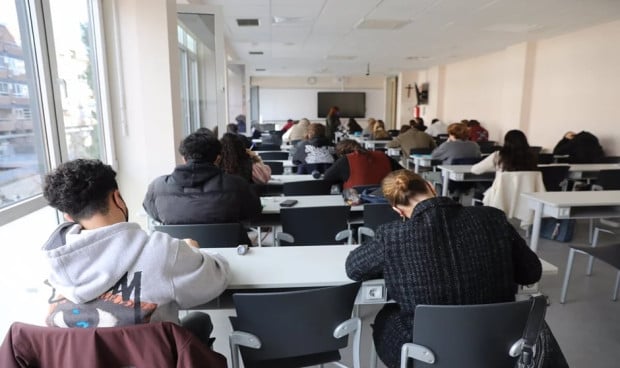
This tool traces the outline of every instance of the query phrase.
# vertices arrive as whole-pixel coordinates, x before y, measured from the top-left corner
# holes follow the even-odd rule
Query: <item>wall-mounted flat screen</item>
[[[354,118],[364,118],[366,114],[366,96],[365,92],[318,92],[318,118],[325,118],[332,106],[337,106],[340,111],[340,117],[345,118],[353,117]]]

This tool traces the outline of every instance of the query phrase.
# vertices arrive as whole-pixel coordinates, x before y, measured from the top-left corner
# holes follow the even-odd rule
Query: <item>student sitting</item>
[[[438,119],[433,119],[430,126],[425,132],[433,137],[436,137],[441,134],[447,134],[447,125]]]
[[[340,158],[325,172],[324,179],[330,181],[341,184],[344,190],[355,186],[374,185],[379,185],[382,179],[393,170],[401,169],[400,164],[380,151],[366,151],[357,141],[351,140],[342,140],[336,146],[336,150],[337,154]]]
[[[485,172],[500,171],[535,171],[537,168],[537,161],[535,156],[531,150],[525,134],[519,130],[509,130],[504,137],[504,144],[500,150],[494,152],[478,163],[471,167],[471,172],[475,174],[481,174]]]
[[[357,122],[354,118],[349,118],[347,125],[347,132],[350,136],[351,135],[361,134],[363,130],[362,128]]]
[[[407,162],[411,149],[422,148],[428,148],[430,149],[435,148],[436,144],[433,138],[429,135],[417,129],[412,128],[401,134],[400,134],[387,144],[387,148],[401,148],[403,163]]]
[[[175,239],[159,231],[149,235],[136,224],[128,222],[128,208],[120,194],[113,169],[97,160],[78,159],[63,164],[46,176],[43,194],[51,206],[64,213],[67,222],[60,225],[42,248],[51,269],[47,282],[54,289],[49,299],[50,307],[46,322],[49,326],[64,327],[110,327],[164,321],[179,322],[177,311],[205,303],[216,297],[226,288],[228,280],[228,264],[221,256],[198,251],[196,241]],[[208,314],[194,312],[181,321],[181,325],[189,329],[207,344],[212,327]]]
[[[305,140],[298,143],[293,154],[293,163],[298,165],[303,164],[330,164],[334,162],[334,154],[335,152],[333,144],[326,136],[326,129],[324,125],[317,123],[311,123],[308,127]]]
[[[385,129],[383,124],[376,123],[374,128],[373,131],[372,139],[375,140],[391,140],[392,138],[389,134]]]
[[[553,150],[553,154],[558,155],[569,155],[569,159],[571,163],[599,163],[604,156],[604,153],[597,137],[590,133],[585,131],[578,133],[576,133],[569,131],[565,135],[558,143]]]
[[[252,143],[251,139],[246,136],[242,134],[239,134],[238,130],[238,126],[235,124],[228,124],[227,127],[227,131],[225,134],[229,133],[230,134],[236,135],[242,142],[245,148],[249,148],[252,147]]]
[[[464,122],[469,129],[469,140],[476,142],[484,142],[488,141],[489,134],[487,130],[481,126],[480,122],[476,120],[465,120],[461,122]]]
[[[480,148],[478,144],[468,140],[469,134],[467,126],[462,123],[454,123],[449,125],[448,130],[449,137],[447,141],[438,146],[432,153],[431,159],[442,160],[444,164],[452,164],[454,159],[465,158],[477,158],[481,156]]]
[[[164,224],[194,224],[231,223],[243,221],[255,217],[261,213],[261,206],[259,198],[251,187],[247,180],[235,175],[228,175],[214,165],[220,155],[222,148],[221,144],[215,137],[202,134],[192,133],[183,140],[179,148],[179,152],[184,159],[184,163],[177,166],[171,174],[162,176],[154,180],[149,186],[143,205],[147,213],[155,220]]]
[[[394,302],[385,305],[375,318],[373,329],[373,339],[378,355],[388,368],[399,367],[401,347],[405,343],[412,342],[413,320],[416,306],[420,304],[437,305],[458,305],[514,302],[518,285],[529,285],[540,280],[542,272],[541,263],[536,255],[511,225],[501,211],[490,207],[464,207],[446,197],[437,197],[432,186],[418,175],[406,170],[400,170],[389,174],[383,181],[382,189],[386,199],[402,219],[381,226],[376,230],[374,239],[352,250],[346,261],[346,272],[351,279],[359,281],[380,278],[385,280],[387,293]],[[563,355],[550,330],[545,326],[539,335],[535,367],[568,367]]]
[[[284,134],[282,138],[284,142],[289,143],[292,145],[295,145],[305,138],[307,133],[307,129],[310,124],[309,119],[303,118],[297,122]]]
[[[374,129],[374,127],[377,122],[377,120],[373,118],[369,118],[367,122],[367,126],[363,129],[362,134],[362,135],[366,137],[370,137],[371,136]]]

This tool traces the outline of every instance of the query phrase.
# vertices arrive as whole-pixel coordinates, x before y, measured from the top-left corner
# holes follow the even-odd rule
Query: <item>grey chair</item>
[[[320,180],[315,180],[283,183],[283,194],[286,196],[296,196],[319,195],[329,195],[331,192],[332,182],[319,179]]]
[[[579,246],[571,246],[568,258],[561,294],[560,303],[565,303],[571,273],[575,255],[576,253],[585,254],[600,260],[610,265],[618,270],[611,300],[616,301],[618,297],[618,289],[620,286],[620,243],[615,243],[597,247]]]
[[[354,302],[361,283],[353,283],[340,286],[299,291],[250,294],[234,294],[233,299],[237,316],[230,318],[233,329],[229,339],[231,352],[232,368],[238,368],[240,355],[246,368],[287,368],[302,367],[340,361],[341,357],[338,350],[348,346],[348,336],[352,336],[353,368],[360,368],[360,346],[361,322],[359,318],[351,318]]]
[[[358,228],[358,243],[362,244],[364,236],[369,237],[374,237],[376,229],[381,225],[390,222],[400,220],[398,215],[389,204],[365,204],[364,206],[363,217],[364,225]]]
[[[257,145],[251,150],[256,151],[279,151],[280,149],[280,145],[276,144],[262,144],[262,143]]]
[[[284,166],[282,162],[278,161],[270,161],[266,160],[265,159],[264,164],[268,165],[271,169],[271,174],[274,175],[282,175],[284,172]]]
[[[284,245],[327,245],[346,240],[348,244],[352,244],[352,231],[349,229],[348,222],[350,211],[350,206],[340,206],[311,207],[299,208],[282,208],[280,212],[280,216],[282,228],[282,232],[275,234],[275,242],[277,246]]]
[[[284,151],[257,151],[258,155],[260,156],[262,160],[288,160],[289,156],[289,153]]]
[[[620,223],[617,219],[603,218],[597,219],[599,220],[590,219],[590,229],[592,236],[591,241],[592,247],[596,247],[601,233],[614,234],[620,230]],[[620,190],[620,170],[600,170],[596,183],[592,185],[592,190]],[[586,274],[588,277],[592,274],[594,262],[594,257],[590,256],[588,262]]]
[[[544,166],[538,167],[538,170],[541,171],[543,181],[546,191],[550,192],[555,191],[566,191],[568,183],[568,180],[567,180],[570,168],[570,165],[554,165],[552,166]]]
[[[221,224],[195,224],[173,225],[158,225],[154,226],[154,230],[166,233],[175,238],[184,239],[189,238],[197,241],[201,248],[224,247],[236,247],[242,243],[247,243],[247,234],[240,223],[225,223]]]
[[[463,367],[514,367],[517,360],[522,353],[529,355],[544,321],[544,315],[546,308],[546,297],[537,297],[527,301],[477,305],[420,305],[416,307],[413,326],[413,342],[404,344],[401,353],[401,368],[406,368],[409,359],[415,359],[415,368],[426,367],[444,368]]]

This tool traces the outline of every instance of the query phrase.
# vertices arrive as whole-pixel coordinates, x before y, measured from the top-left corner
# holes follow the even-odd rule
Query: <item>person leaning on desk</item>
[[[510,224],[502,211],[489,207],[464,207],[447,197],[437,197],[433,187],[418,175],[406,170],[399,170],[390,174],[383,180],[382,189],[387,200],[402,217],[402,221],[395,221],[378,227],[375,238],[350,252],[346,262],[346,272],[351,279],[359,281],[384,277],[389,297],[396,303],[386,304],[376,317],[373,327],[373,338],[379,357],[389,367],[399,367],[401,346],[411,341],[415,306],[419,304],[440,305],[459,305],[497,303],[514,301],[518,286],[536,283],[541,278],[542,266],[536,254],[530,250],[525,241]],[[545,353],[537,355],[537,367],[568,367],[565,358],[547,325],[539,336],[537,351]]]

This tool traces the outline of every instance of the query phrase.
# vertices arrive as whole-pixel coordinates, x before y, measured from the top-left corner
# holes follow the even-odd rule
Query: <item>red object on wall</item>
[[[416,105],[414,108],[414,118],[420,117],[420,107]]]

